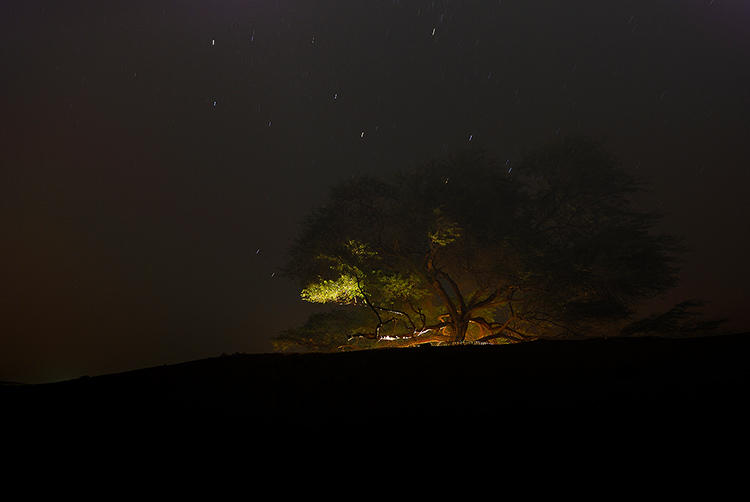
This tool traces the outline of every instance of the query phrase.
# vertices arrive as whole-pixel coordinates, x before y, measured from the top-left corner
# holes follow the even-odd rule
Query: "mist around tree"
[[[333,186],[326,202],[311,212],[291,249],[284,273],[298,282],[302,300],[332,306],[331,310],[311,315],[304,325],[281,333],[273,340],[277,350],[340,350],[362,348],[410,346],[427,343],[512,343],[540,339],[710,333],[721,323],[700,318],[700,301],[686,300],[668,311],[641,319],[634,318],[638,305],[676,286],[683,247],[677,237],[654,231],[659,215],[634,208],[631,200],[644,186],[624,169],[598,140],[569,137],[526,153],[520,163],[511,167],[477,150],[466,150],[388,177],[358,176]]]

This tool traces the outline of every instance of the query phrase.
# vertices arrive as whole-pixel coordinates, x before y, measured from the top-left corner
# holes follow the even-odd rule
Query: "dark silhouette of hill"
[[[235,418],[259,425],[314,427],[319,425],[346,424],[494,423],[494,418],[566,415],[585,416],[588,412],[631,417],[662,412],[693,416],[700,414],[741,416],[748,393],[748,370],[746,360],[750,346],[750,333],[701,338],[623,338],[576,341],[544,341],[502,346],[473,345],[377,350],[328,354],[238,354],[49,384],[0,386],[0,398],[5,417],[86,420],[184,420]]]

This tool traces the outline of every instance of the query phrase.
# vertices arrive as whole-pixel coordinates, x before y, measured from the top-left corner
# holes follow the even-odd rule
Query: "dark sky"
[[[628,169],[654,186],[641,204],[667,213],[662,229],[684,236],[689,248],[681,286],[662,300],[666,303],[692,297],[708,299],[713,313],[731,317],[733,330],[750,328],[748,301],[750,229],[747,219],[750,157],[750,2],[739,0],[532,1],[404,0],[67,1],[3,0],[0,4],[0,52],[2,59],[0,122],[0,380],[49,381],[214,356],[221,353],[271,351],[269,337],[304,320],[306,313],[293,283],[273,276],[305,214],[324,199],[329,185],[354,173],[377,173],[409,166],[473,143],[513,163],[524,150],[563,135],[582,134],[602,138]]]

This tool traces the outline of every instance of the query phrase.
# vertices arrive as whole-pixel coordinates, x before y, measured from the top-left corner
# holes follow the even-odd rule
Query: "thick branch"
[[[450,335],[446,335],[439,331],[431,330],[409,338],[397,338],[399,339],[382,338],[378,341],[379,345],[396,348],[409,347],[426,343],[448,343],[453,341],[453,337]]]
[[[437,277],[439,270],[434,265],[434,253],[431,251],[426,257],[426,261],[425,265],[426,271],[426,277],[429,283],[437,293],[441,296],[449,310],[451,317],[455,320],[459,318],[457,309],[450,296]]]
[[[499,293],[499,289],[496,289],[491,293],[484,299],[475,303],[470,303],[469,310],[470,312],[490,305],[497,297]]]
[[[442,270],[436,269],[437,273],[446,280],[449,284],[460,305],[460,314],[466,314],[467,312],[465,301],[458,285],[447,273]]]
[[[356,338],[361,338],[381,341],[384,340],[388,341],[399,340],[410,340],[416,343],[422,343],[423,338],[436,337],[436,341],[448,341],[452,339],[447,335],[441,334],[444,328],[451,325],[451,323],[442,321],[441,322],[428,326],[419,331],[415,331],[410,333],[394,334],[382,337],[377,329],[374,333],[354,333],[349,336],[349,340]]]
[[[438,279],[432,279],[431,283],[434,289],[438,292],[445,302],[449,310],[450,314],[453,318],[458,318],[458,312],[453,302],[447,292],[442,285]]]
[[[380,330],[384,323],[376,307],[371,303],[367,294],[365,293],[363,288],[362,288],[360,279],[355,273],[355,277],[357,284],[357,286],[366,304],[376,316],[378,320],[378,323],[375,330],[375,335],[379,337]]]
[[[528,341],[537,339],[539,337],[532,335],[528,335],[521,332],[515,329],[508,327],[506,327],[506,331],[509,331],[519,336],[515,337],[511,337],[516,340],[521,341]]]
[[[482,337],[476,341],[479,342],[484,342],[504,336],[504,332],[508,327],[509,323],[512,321],[513,317],[509,317],[504,324],[500,325],[497,323],[487,323],[483,318],[479,317],[480,318],[473,318],[471,321],[485,327],[486,330],[489,330],[490,334]],[[499,325],[499,328],[494,328],[495,325]]]
[[[374,306],[376,309],[406,317],[407,320],[412,330],[416,331],[416,326],[411,318],[408,313],[395,309],[387,308],[378,306]]]

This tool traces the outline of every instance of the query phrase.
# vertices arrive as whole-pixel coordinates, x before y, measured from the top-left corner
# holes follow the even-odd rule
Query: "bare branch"
[[[378,311],[373,305],[370,301],[368,295],[364,291],[362,287],[360,278],[357,274],[353,274],[357,283],[357,286],[364,299],[366,304],[376,316],[378,320],[378,323],[375,330],[375,335],[378,336],[381,328],[384,325],[383,320]]]
[[[422,309],[418,307],[416,307],[410,300],[409,304],[412,309],[416,314],[420,316],[421,324],[420,331],[424,330],[426,323],[426,317]]]
[[[416,326],[411,318],[408,313],[400,310],[378,306],[374,306],[376,309],[406,317],[407,320],[412,330],[416,331]]]

